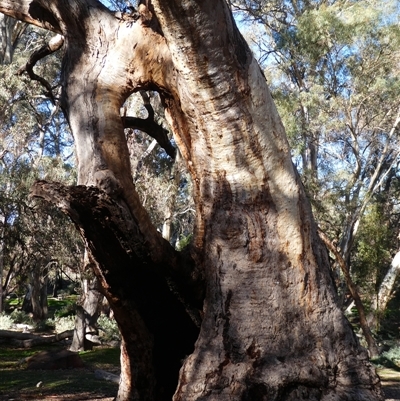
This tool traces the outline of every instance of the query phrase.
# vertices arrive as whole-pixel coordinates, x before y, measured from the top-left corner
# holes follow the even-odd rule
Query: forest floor
[[[26,401],[30,400],[47,401],[112,401],[117,393],[118,384],[98,378],[96,372],[100,370],[119,375],[119,348],[101,348],[79,354],[84,363],[84,368],[57,370],[28,370],[23,360],[41,350],[50,348],[49,346],[32,349],[16,349],[0,346],[0,401]]]
[[[19,371],[19,382],[10,382],[0,393],[0,401],[28,401],[32,400],[45,401],[112,401],[116,395],[118,385],[104,381],[95,378],[91,368],[86,368],[67,371],[56,371],[58,372],[41,371],[41,376],[33,375],[28,371]],[[379,370],[386,401],[400,401],[400,372],[390,369]],[[7,379],[3,370],[0,374],[0,382],[4,383]],[[35,386],[40,378],[43,384],[40,388]]]
[[[378,373],[381,378],[382,385],[384,392],[386,401],[400,401],[400,371],[397,370],[384,368],[385,369],[378,369]]]
[[[119,366],[119,349],[105,348],[82,353],[81,356],[85,364],[85,368],[52,371],[48,370],[28,370],[20,361],[39,350],[13,349],[0,346],[0,401],[28,401],[32,400],[49,401],[112,401],[117,393],[118,384],[100,379],[96,375],[95,370],[100,369],[111,373],[118,374]],[[400,401],[400,369],[378,368],[378,373],[381,379],[386,401]]]

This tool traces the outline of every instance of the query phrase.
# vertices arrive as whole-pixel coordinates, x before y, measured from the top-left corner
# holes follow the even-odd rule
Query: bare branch
[[[148,113],[148,117],[144,119],[136,117],[123,116],[124,127],[127,128],[137,129],[142,131],[146,133],[157,141],[158,143],[166,152],[174,160],[176,156],[176,149],[171,143],[168,137],[168,131],[160,125],[154,120],[154,110],[150,102],[149,97],[145,91],[141,91],[140,93],[144,102],[144,106]]]
[[[61,48],[64,42],[63,36],[58,34],[51,39],[48,44],[42,47],[33,53],[30,57],[26,64],[17,70],[17,75],[22,75],[25,71],[33,81],[35,80],[41,83],[48,91],[48,95],[51,99],[55,105],[55,99],[51,89],[53,89],[49,83],[45,78],[41,77],[34,73],[33,69],[37,62],[41,59],[53,53]]]

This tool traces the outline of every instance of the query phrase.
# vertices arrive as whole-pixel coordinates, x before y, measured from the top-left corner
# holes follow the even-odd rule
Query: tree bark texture
[[[98,335],[97,321],[100,314],[101,304],[104,297],[101,293],[101,288],[98,280],[96,277],[91,280],[85,279],[86,285],[83,286],[83,292],[80,305],[77,305],[77,309],[74,334],[70,350],[74,352],[88,350],[93,348],[93,342],[86,337],[93,335]],[[85,262],[85,271],[89,266],[89,262]]]
[[[75,138],[78,160],[79,186],[73,189],[38,182],[33,193],[52,202],[69,214],[83,236],[95,262],[94,270],[113,309],[122,334],[122,369],[118,400],[171,400],[171,389],[177,386],[173,401],[334,400],[383,400],[379,380],[345,317],[338,307],[326,251],[320,241],[302,185],[292,163],[284,130],[263,75],[235,24],[225,0],[153,0],[140,5],[137,16],[113,14],[96,1],[20,1],[0,0],[0,11],[62,34],[65,38],[63,67],[63,105]],[[175,140],[192,176],[197,217],[190,257],[186,259],[176,253],[154,228],[136,193],[130,171],[128,152],[119,111],[123,102],[131,92],[154,88],[160,93]],[[178,382],[176,374],[185,355]],[[195,326],[201,322],[200,334]],[[202,293],[203,279],[206,291]]]

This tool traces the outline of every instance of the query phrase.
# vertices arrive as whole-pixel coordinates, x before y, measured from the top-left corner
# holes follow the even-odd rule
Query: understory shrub
[[[75,327],[75,316],[73,315],[68,315],[70,316],[59,317],[55,317],[53,320],[54,326],[56,333],[61,333],[68,330],[73,330]]]
[[[4,313],[0,313],[0,330],[8,330],[12,327],[13,323],[11,316],[7,315],[3,312]]]
[[[374,364],[380,366],[389,368],[393,368],[397,370],[400,368],[400,346],[395,346],[384,352],[378,357],[373,360]]]
[[[10,315],[10,316],[14,323],[19,324],[26,324],[31,325],[33,321],[31,316],[25,312],[21,310],[15,309]]]
[[[111,319],[105,315],[102,314],[98,319],[99,334],[102,340],[102,341],[106,342],[113,341],[119,341],[120,339],[120,334],[117,323],[114,319]]]

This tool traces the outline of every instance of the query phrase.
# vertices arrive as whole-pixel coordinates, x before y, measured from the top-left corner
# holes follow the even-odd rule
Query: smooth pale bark
[[[98,330],[96,325],[100,312],[101,304],[104,297],[101,292],[101,288],[98,279],[96,278],[89,280],[83,280],[86,282],[83,289],[83,295],[81,299],[80,305],[77,306],[74,334],[72,343],[69,349],[74,352],[89,350],[93,348],[93,341],[91,341],[92,336],[98,336]]]
[[[94,335],[98,336],[98,330],[96,326],[98,318],[100,314],[102,301],[104,297],[101,291],[101,287],[98,279],[95,277],[91,279],[82,279],[82,293],[79,305],[77,305],[74,334],[72,343],[69,349],[74,352],[88,350],[93,348],[93,342],[88,338]],[[87,251],[85,251],[83,272],[87,274],[90,267],[90,262]]]
[[[393,290],[394,284],[400,270],[400,252],[397,252],[392,261],[391,265],[382,282],[379,289],[377,310],[384,311],[390,299],[390,294],[391,296]]]
[[[49,200],[69,214],[81,232],[95,262],[94,270],[113,309],[123,337],[121,382],[117,400],[136,400],[171,399],[162,386],[170,387],[169,364],[164,360],[173,359],[184,349],[180,342],[195,343],[189,323],[183,323],[183,308],[195,317],[199,298],[187,289],[204,276],[206,284],[201,327],[194,351],[184,360],[174,401],[319,400],[382,400],[379,380],[337,304],[325,248],[321,245],[306,196],[292,162],[284,130],[261,71],[236,27],[225,0],[153,0],[149,9],[141,5],[138,19],[111,14],[96,1],[20,1],[0,0],[0,10],[63,34],[65,38],[63,70],[63,104],[76,140],[79,184],[97,186],[101,191],[86,187],[68,188],[41,183],[35,187],[34,194]],[[135,192],[119,108],[131,91],[157,88],[161,95],[176,142],[192,176],[197,217],[192,248],[193,271],[188,274],[186,265],[153,227]],[[184,302],[178,305],[174,303],[166,282]],[[171,340],[174,348],[163,358]],[[146,303],[153,301],[156,307],[149,309]],[[30,5],[35,4],[36,20]]]
[[[19,39],[25,30],[27,25],[17,21],[16,20],[5,15],[0,15],[0,64],[8,64],[12,62],[15,49]]]
[[[399,274],[400,268],[400,250],[393,258],[390,267],[385,276],[380,286],[376,299],[372,302],[370,315],[368,317],[369,322],[372,327],[377,327],[379,323],[379,315],[385,311],[388,303],[390,301],[394,286],[396,280]]]

